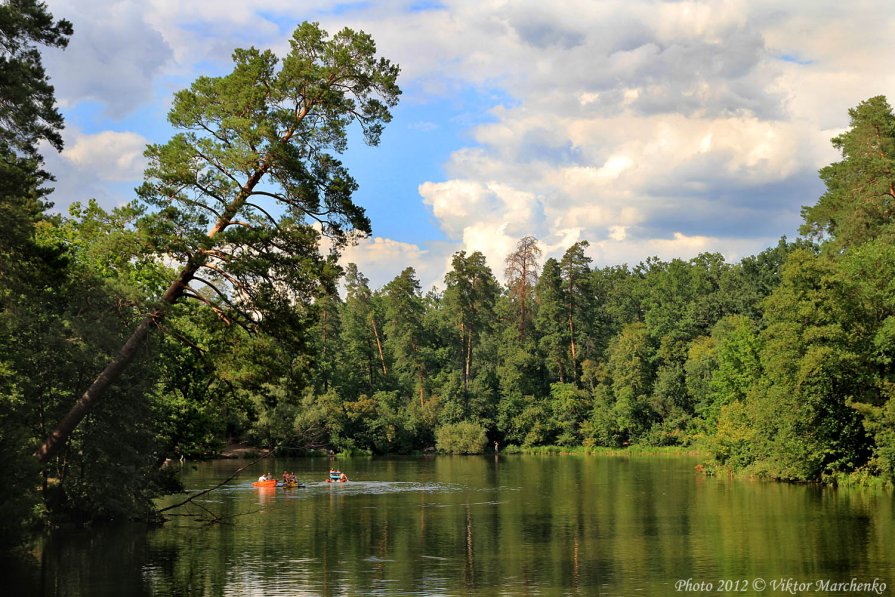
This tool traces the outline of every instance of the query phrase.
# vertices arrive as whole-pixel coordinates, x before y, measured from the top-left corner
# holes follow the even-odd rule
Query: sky
[[[412,265],[424,289],[441,284],[455,251],[481,251],[502,281],[505,257],[523,236],[535,235],[545,258],[559,257],[575,242],[587,239],[593,266],[634,265],[649,257],[689,259],[703,252],[719,252],[731,263],[797,235],[801,206],[814,204],[824,190],[816,171],[841,157],[829,141],[849,126],[848,109],[873,96],[895,94],[895,12],[886,0],[727,0],[705,1],[611,0],[357,0],[45,0],[54,17],[72,20],[75,32],[66,51],[47,50],[45,62],[66,122],[64,152],[47,155],[47,166],[58,178],[51,199],[59,210],[94,197],[107,209],[132,200],[143,173],[145,144],[165,142],[173,133],[165,119],[173,94],[200,76],[226,74],[233,48],[255,46],[284,55],[293,29],[302,21],[315,21],[332,34],[345,26],[370,33],[380,55],[401,66],[402,99],[377,148],[366,147],[358,135],[342,158],[361,187],[354,197],[372,219],[373,236],[344,251],[343,262],[355,262],[377,289]]]

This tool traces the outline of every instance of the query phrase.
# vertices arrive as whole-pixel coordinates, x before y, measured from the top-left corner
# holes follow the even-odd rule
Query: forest
[[[704,452],[709,474],[746,474],[786,481],[890,484],[895,477],[895,117],[884,96],[872,97],[849,110],[850,126],[831,141],[843,158],[818,172],[827,191],[803,209],[801,235],[731,264],[714,252],[666,262],[654,257],[632,266],[595,264],[584,240],[569,246],[561,258],[545,258],[536,237],[522,237],[496,273],[479,251],[455,253],[442,285],[424,290],[410,266],[381,288],[373,288],[355,264],[340,265],[338,249],[371,232],[371,222],[351,197],[358,186],[337,157],[348,148],[349,130],[360,130],[367,143],[376,145],[399,98],[398,67],[379,56],[370,36],[347,28],[331,36],[311,22],[298,25],[284,59],[254,48],[234,51],[232,73],[199,79],[174,97],[168,122],[179,131],[165,144],[147,146],[148,167],[134,200],[109,211],[85,197],[61,214],[46,200],[53,183],[40,150],[62,150],[62,119],[40,57],[40,47],[66,47],[73,24],[53,18],[41,1],[19,0],[0,3],[0,222],[0,461],[3,541],[13,545],[34,525],[117,520],[152,515],[154,497],[178,489],[166,459],[214,457],[227,443],[242,442],[282,454],[443,452],[465,454],[545,447],[580,450],[634,446],[686,446]]]

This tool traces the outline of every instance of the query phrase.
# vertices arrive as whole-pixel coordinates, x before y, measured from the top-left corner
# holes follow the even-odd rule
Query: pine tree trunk
[[[328,311],[325,307],[323,310],[322,341],[322,349],[321,354],[323,363],[326,364],[327,335],[327,327],[328,323],[327,319]],[[329,387],[329,379],[328,368],[325,364],[324,377],[324,383],[323,387],[324,393],[328,391]]]
[[[569,286],[568,290],[569,294],[568,315],[570,334],[570,344],[573,367],[577,370],[577,365],[575,340],[573,319],[574,307],[573,299],[574,295],[574,286],[571,271],[570,273]]]
[[[33,454],[39,462],[45,462],[54,456],[67,440],[80,422],[100,403],[108,389],[120,376],[134,358],[147,339],[151,329],[159,325],[166,315],[167,308],[179,300],[197,272],[207,262],[207,256],[198,251],[189,260],[176,279],[168,288],[162,298],[162,306],[155,309],[141,322],[116,355],[102,371],[64,417],[50,433],[39,448]],[[266,172],[269,166],[264,164],[254,172],[208,233],[209,241],[228,226]],[[287,142],[291,132],[283,139]]]
[[[83,418],[92,411],[104,396],[109,387],[119,378],[121,374],[132,361],[146,340],[152,328],[156,327],[165,317],[165,310],[160,308],[154,310],[141,322],[109,364],[102,371],[60,422],[54,428],[34,454],[38,461],[44,462],[51,458],[62,446]],[[172,305],[182,296],[184,290],[199,266],[191,264],[184,268],[176,281],[171,284],[162,299],[165,304]]]
[[[471,376],[471,366],[472,344],[472,334],[467,334],[467,345],[465,363],[464,390],[468,392],[468,387]]]
[[[375,338],[381,363],[383,374],[387,376],[388,374],[383,352],[382,346],[375,322],[375,317],[371,314],[370,319],[371,325]]]
[[[464,384],[463,388],[465,393],[468,392],[469,370],[469,356],[467,350],[467,337],[465,323],[461,322],[460,324],[461,334],[461,344],[464,355],[464,365],[463,378]]]
[[[424,405],[424,394],[423,373],[422,366],[418,366],[418,376],[419,394],[420,406],[423,407]]]

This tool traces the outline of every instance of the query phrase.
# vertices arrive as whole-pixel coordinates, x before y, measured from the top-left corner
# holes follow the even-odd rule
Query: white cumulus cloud
[[[68,107],[95,101],[105,114],[121,117],[148,103],[157,106],[171,96],[169,87],[225,67],[232,48],[253,45],[282,52],[293,26],[304,19],[318,21],[330,32],[348,26],[371,33],[381,54],[402,66],[403,101],[419,105],[475,96],[488,107],[474,118],[447,120],[416,119],[402,125],[444,136],[452,123],[460,140],[442,167],[443,176],[413,181],[444,238],[408,244],[402,238],[369,240],[350,252],[371,269],[397,275],[401,259],[437,280],[454,249],[481,250],[499,275],[504,257],[519,238],[531,233],[539,238],[548,256],[558,256],[571,242],[587,239],[597,263],[634,262],[651,255],[690,257],[703,250],[741,257],[759,251],[798,228],[800,206],[815,202],[822,189],[815,172],[838,157],[828,140],[848,125],[847,110],[870,96],[895,93],[895,73],[888,63],[895,50],[895,15],[876,0],[801,0],[785,3],[769,0],[665,1],[655,0],[565,0],[549,5],[531,0],[444,0],[425,9],[408,0],[373,3],[207,0],[184,3],[176,0],[49,0],[52,12],[75,21],[76,34],[68,51],[51,54],[50,70],[60,98]],[[96,137],[70,141],[58,186],[75,188],[67,173],[84,175],[96,162],[108,165],[110,179],[136,170],[140,160],[127,150],[135,139],[108,137],[117,152],[104,148],[95,126]],[[381,164],[397,176],[414,177],[399,164]]]
[[[369,279],[371,288],[375,289],[380,288],[396,277],[407,267],[413,267],[424,293],[433,286],[442,286],[443,279],[449,268],[451,255],[458,249],[455,245],[447,243],[432,243],[431,247],[423,248],[417,245],[382,237],[373,237],[361,240],[356,244],[345,248],[342,252],[340,264],[355,263],[360,271]]]
[[[112,181],[128,181],[140,178],[147,162],[143,155],[148,140],[136,133],[105,131],[97,134],[76,134],[72,140],[68,141],[61,155],[82,170],[90,172],[96,178]]]

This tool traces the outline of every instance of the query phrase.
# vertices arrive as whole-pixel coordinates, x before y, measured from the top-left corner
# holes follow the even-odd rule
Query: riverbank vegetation
[[[135,516],[151,511],[151,498],[174,484],[162,465],[169,458],[213,456],[227,441],[240,440],[284,453],[337,452],[404,453],[433,449],[467,454],[503,448],[583,450],[696,445],[710,456],[706,467],[785,480],[893,479],[895,475],[895,224],[895,117],[884,97],[872,97],[850,111],[851,127],[833,140],[843,159],[819,171],[828,191],[804,211],[803,235],[731,264],[718,253],[665,261],[653,257],[633,266],[592,263],[586,241],[575,242],[558,258],[544,258],[536,238],[523,237],[496,274],[478,251],[455,253],[442,287],[424,290],[409,266],[383,288],[373,288],[355,265],[339,266],[337,249],[371,228],[361,208],[350,201],[356,184],[334,156],[346,148],[347,128],[353,121],[375,145],[398,97],[397,68],[377,57],[370,37],[348,30],[331,37],[311,23],[297,28],[289,57],[279,62],[268,52],[237,50],[231,75],[201,79],[175,96],[170,122],[182,131],[166,144],[148,147],[149,167],[138,200],[108,211],[87,198],[58,215],[45,200],[52,180],[37,149],[41,141],[61,150],[60,121],[36,46],[65,46],[72,24],[53,20],[39,1],[0,4],[3,67],[20,73],[2,78],[0,208],[5,226],[0,241],[0,441],[3,503],[8,506],[0,536],[13,541],[27,522],[39,519],[93,521]],[[319,253],[321,235],[329,237],[333,253]]]

